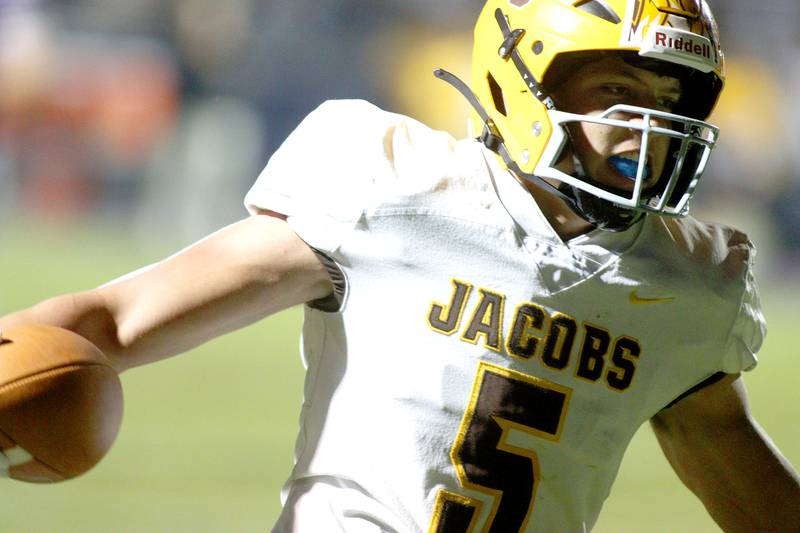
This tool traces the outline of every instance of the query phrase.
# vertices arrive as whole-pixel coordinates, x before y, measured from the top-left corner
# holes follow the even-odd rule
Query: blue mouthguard
[[[608,160],[615,170],[628,179],[635,180],[638,169],[638,162],[633,161],[619,156],[611,156]],[[651,171],[649,165],[645,165],[643,178],[645,181],[649,179]]]

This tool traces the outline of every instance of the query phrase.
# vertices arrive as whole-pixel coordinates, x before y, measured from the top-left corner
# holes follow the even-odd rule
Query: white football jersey
[[[271,159],[245,200],[249,210],[267,209],[288,215],[288,223],[306,243],[336,262],[347,286],[339,310],[323,311],[306,306],[302,350],[307,372],[295,466],[282,494],[284,509],[274,532],[577,532],[591,530],[610,489],[627,445],[639,426],[694,386],[721,371],[731,374],[754,367],[765,329],[751,269],[754,249],[740,232],[690,218],[671,219],[649,216],[624,233],[596,231],[562,243],[525,188],[478,141],[458,141],[404,116],[385,112],[363,101],[328,101],[306,118]]]

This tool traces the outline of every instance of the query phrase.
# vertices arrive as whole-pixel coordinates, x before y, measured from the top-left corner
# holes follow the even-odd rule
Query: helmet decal
[[[509,0],[509,4],[516,7],[520,8],[525,6],[531,2],[531,0]]]
[[[651,0],[657,9],[661,12],[679,16],[687,19],[694,20],[698,19],[701,16],[697,5],[692,2],[686,2],[682,0]]]
[[[693,0],[632,0],[628,2],[623,32],[620,44],[625,45],[639,45],[644,39],[651,25],[656,25],[669,27],[686,31],[707,37],[713,42],[716,37],[716,30],[710,12],[703,13],[701,4]],[[645,16],[647,3],[651,4],[659,13],[652,21],[649,16]]]
[[[692,67],[706,73],[719,69],[720,59],[716,23],[709,12],[703,13],[703,4],[694,0],[632,0],[628,2],[626,17],[620,43],[620,45],[640,47],[640,55]],[[646,7],[649,2],[650,10]]]

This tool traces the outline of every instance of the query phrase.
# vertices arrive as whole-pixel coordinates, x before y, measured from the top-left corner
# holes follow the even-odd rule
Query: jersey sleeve
[[[332,253],[338,248],[346,234],[352,230],[365,210],[375,199],[375,183],[386,180],[393,172],[390,143],[386,140],[391,135],[394,116],[364,101],[352,100],[327,101],[305,118],[273,155],[245,198],[245,205],[251,214],[263,210],[273,211],[287,216],[287,222],[304,241],[317,250]]]
[[[744,245],[746,250],[745,267],[743,279],[743,290],[737,315],[732,327],[722,361],[722,369],[725,373],[732,374],[753,369],[758,362],[757,355],[766,334],[766,323],[762,311],[758,288],[753,273],[753,266],[755,255],[755,248],[748,242]]]

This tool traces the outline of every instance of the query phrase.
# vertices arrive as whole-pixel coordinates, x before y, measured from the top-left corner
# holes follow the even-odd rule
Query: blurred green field
[[[279,489],[290,468],[302,388],[302,370],[297,351],[301,312],[297,308],[213,342],[192,353],[123,374],[126,406],[124,423],[117,443],[99,466],[82,478],[56,485],[37,486],[0,479],[0,532],[104,532],[267,532],[279,511]],[[7,312],[63,291],[89,288],[163,256],[168,250],[158,245],[144,250],[129,243],[124,230],[100,229],[95,226],[38,227],[27,223],[21,227],[6,227],[0,238],[0,312]],[[718,531],[701,507],[680,484],[659,452],[649,428],[643,428],[634,440],[613,493],[595,531],[600,533],[641,532],[700,533]],[[800,368],[797,289],[768,290],[763,297],[771,329],[758,369],[747,380],[756,416],[793,463],[800,466],[800,435],[798,417],[800,396],[796,384]]]

